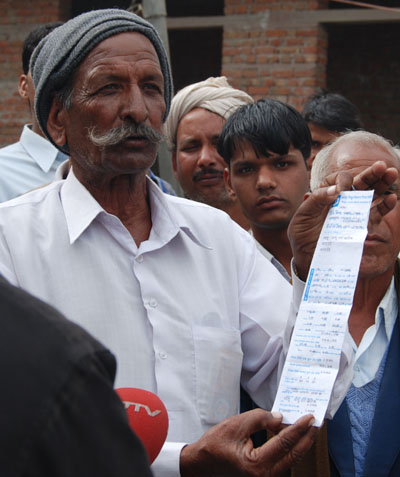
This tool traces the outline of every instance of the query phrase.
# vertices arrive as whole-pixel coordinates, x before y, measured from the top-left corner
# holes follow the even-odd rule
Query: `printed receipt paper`
[[[313,414],[316,420],[315,425],[321,427],[326,412],[335,380],[339,369],[340,357],[348,319],[351,308],[361,260],[364,242],[366,237],[370,207],[374,191],[349,191],[341,193],[329,212],[321,232],[313,258],[302,299],[273,409],[282,413],[284,423],[291,424],[303,415]]]

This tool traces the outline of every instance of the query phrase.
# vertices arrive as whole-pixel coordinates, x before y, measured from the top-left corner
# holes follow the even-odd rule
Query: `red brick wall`
[[[239,29],[231,28],[224,28],[222,74],[226,76],[232,85],[246,91],[256,99],[266,96],[284,101],[300,109],[308,96],[314,92],[316,88],[326,86],[327,38],[326,31],[322,27],[279,29],[275,28],[257,29],[244,27]],[[311,0],[306,1],[296,0],[282,2],[277,0],[225,0],[225,15],[255,14],[268,10],[300,11],[310,9],[327,8],[327,1],[323,0],[319,1]]]
[[[58,20],[64,20],[68,14],[69,0],[0,0],[0,10],[2,14],[0,18],[0,147],[15,142],[20,135],[22,127],[29,119],[29,110],[18,94],[18,84],[19,76],[22,72],[21,59],[22,44],[28,33],[42,23]]]

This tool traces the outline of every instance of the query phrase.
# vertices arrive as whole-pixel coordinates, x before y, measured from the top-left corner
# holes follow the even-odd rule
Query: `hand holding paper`
[[[398,170],[381,161],[378,161],[354,177],[347,171],[336,172],[327,176],[321,187],[315,190],[312,194],[308,194],[306,199],[297,211],[288,228],[288,234],[292,249],[294,262],[299,277],[305,282],[322,227],[331,205],[332,205],[341,191],[351,190],[352,186],[357,190],[375,189],[374,202],[383,216],[396,206],[396,196],[392,194],[386,195],[392,185],[397,180]]]

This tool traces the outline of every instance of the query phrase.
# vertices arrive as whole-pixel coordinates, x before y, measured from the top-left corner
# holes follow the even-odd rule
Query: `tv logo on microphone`
[[[146,405],[144,404],[126,401],[123,401],[126,410],[130,409],[129,408],[129,407],[134,406],[134,412],[140,412],[141,408],[145,409],[147,413],[150,417],[154,417],[161,413],[161,410],[156,410],[152,412],[150,408]]]
[[[156,394],[146,390],[135,388],[121,388],[115,389],[124,406],[128,419],[131,428],[142,442],[147,452],[150,464],[154,461],[158,455],[167,437],[169,423],[167,410],[164,404]]]

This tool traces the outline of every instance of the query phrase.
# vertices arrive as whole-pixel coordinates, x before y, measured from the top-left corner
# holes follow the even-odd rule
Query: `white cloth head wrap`
[[[194,108],[202,108],[217,114],[226,119],[240,106],[254,102],[254,100],[246,92],[231,87],[225,77],[211,77],[206,80],[188,86],[179,91],[173,98],[169,115],[167,119],[165,132],[170,147],[174,147],[176,140],[176,136],[179,123],[182,118]]]

